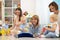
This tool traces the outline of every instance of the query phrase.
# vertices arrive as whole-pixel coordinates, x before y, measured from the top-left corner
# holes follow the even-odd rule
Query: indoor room
[[[19,39],[24,40],[28,39],[31,40],[29,39],[34,40],[41,40],[39,39],[43,40],[45,39],[46,40],[50,39],[51,40],[59,40],[60,36],[60,1],[58,0],[0,0],[0,39],[3,40],[21,40]],[[53,38],[55,39],[52,39]]]

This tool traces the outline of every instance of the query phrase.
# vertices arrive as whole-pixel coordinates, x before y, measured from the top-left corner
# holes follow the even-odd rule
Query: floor
[[[59,40],[60,38],[16,38],[12,36],[0,36],[0,40]]]

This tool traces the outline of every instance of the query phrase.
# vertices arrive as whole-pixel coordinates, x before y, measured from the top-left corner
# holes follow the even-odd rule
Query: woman
[[[20,24],[22,15],[22,11],[21,8],[16,8],[15,13],[14,24],[14,26],[18,26]]]
[[[58,4],[56,2],[52,2],[49,5],[50,12],[54,12],[54,14],[58,15],[58,24],[59,24],[59,28],[60,28],[60,19],[59,19],[60,18],[60,11],[59,10]],[[60,29],[59,30],[60,30]]]
[[[13,29],[12,33],[15,34],[17,34],[20,29],[19,25],[20,26],[23,22],[24,23],[26,19],[24,15],[22,15],[22,11],[21,8],[16,8],[15,12],[14,21],[14,26],[10,29]]]

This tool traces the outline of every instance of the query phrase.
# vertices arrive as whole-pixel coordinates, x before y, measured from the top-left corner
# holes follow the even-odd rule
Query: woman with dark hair
[[[22,12],[21,8],[16,8],[14,18],[14,22],[13,20],[14,24],[14,25],[11,29],[13,30],[11,32],[13,35],[18,34],[18,30],[20,33],[20,25],[24,23],[26,20],[26,18],[23,14],[22,16]]]
[[[55,2],[51,2],[49,5],[50,12],[54,12],[54,14],[58,15],[58,19],[59,29],[60,31],[60,12],[58,6],[59,5]]]
[[[21,23],[23,23],[23,21],[26,21],[26,18],[23,14],[22,16],[22,12],[21,8],[16,8],[15,13],[16,17],[15,15],[14,22],[15,26],[16,24],[19,25]]]
[[[19,16],[19,21],[20,21],[22,16],[22,12],[21,8],[16,8],[15,12],[17,13],[15,14]],[[19,11],[20,11],[20,12],[19,13]]]
[[[16,8],[15,12],[14,21],[14,25],[19,25],[21,20],[22,14],[22,12],[21,8]]]
[[[54,12],[54,14],[58,14],[59,12],[58,8],[58,4],[55,2],[51,2],[49,5],[50,12]]]

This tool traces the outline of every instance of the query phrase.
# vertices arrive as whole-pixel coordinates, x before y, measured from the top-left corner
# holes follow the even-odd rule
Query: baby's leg
[[[48,30],[47,29],[44,33],[45,36],[47,34],[51,31]]]

